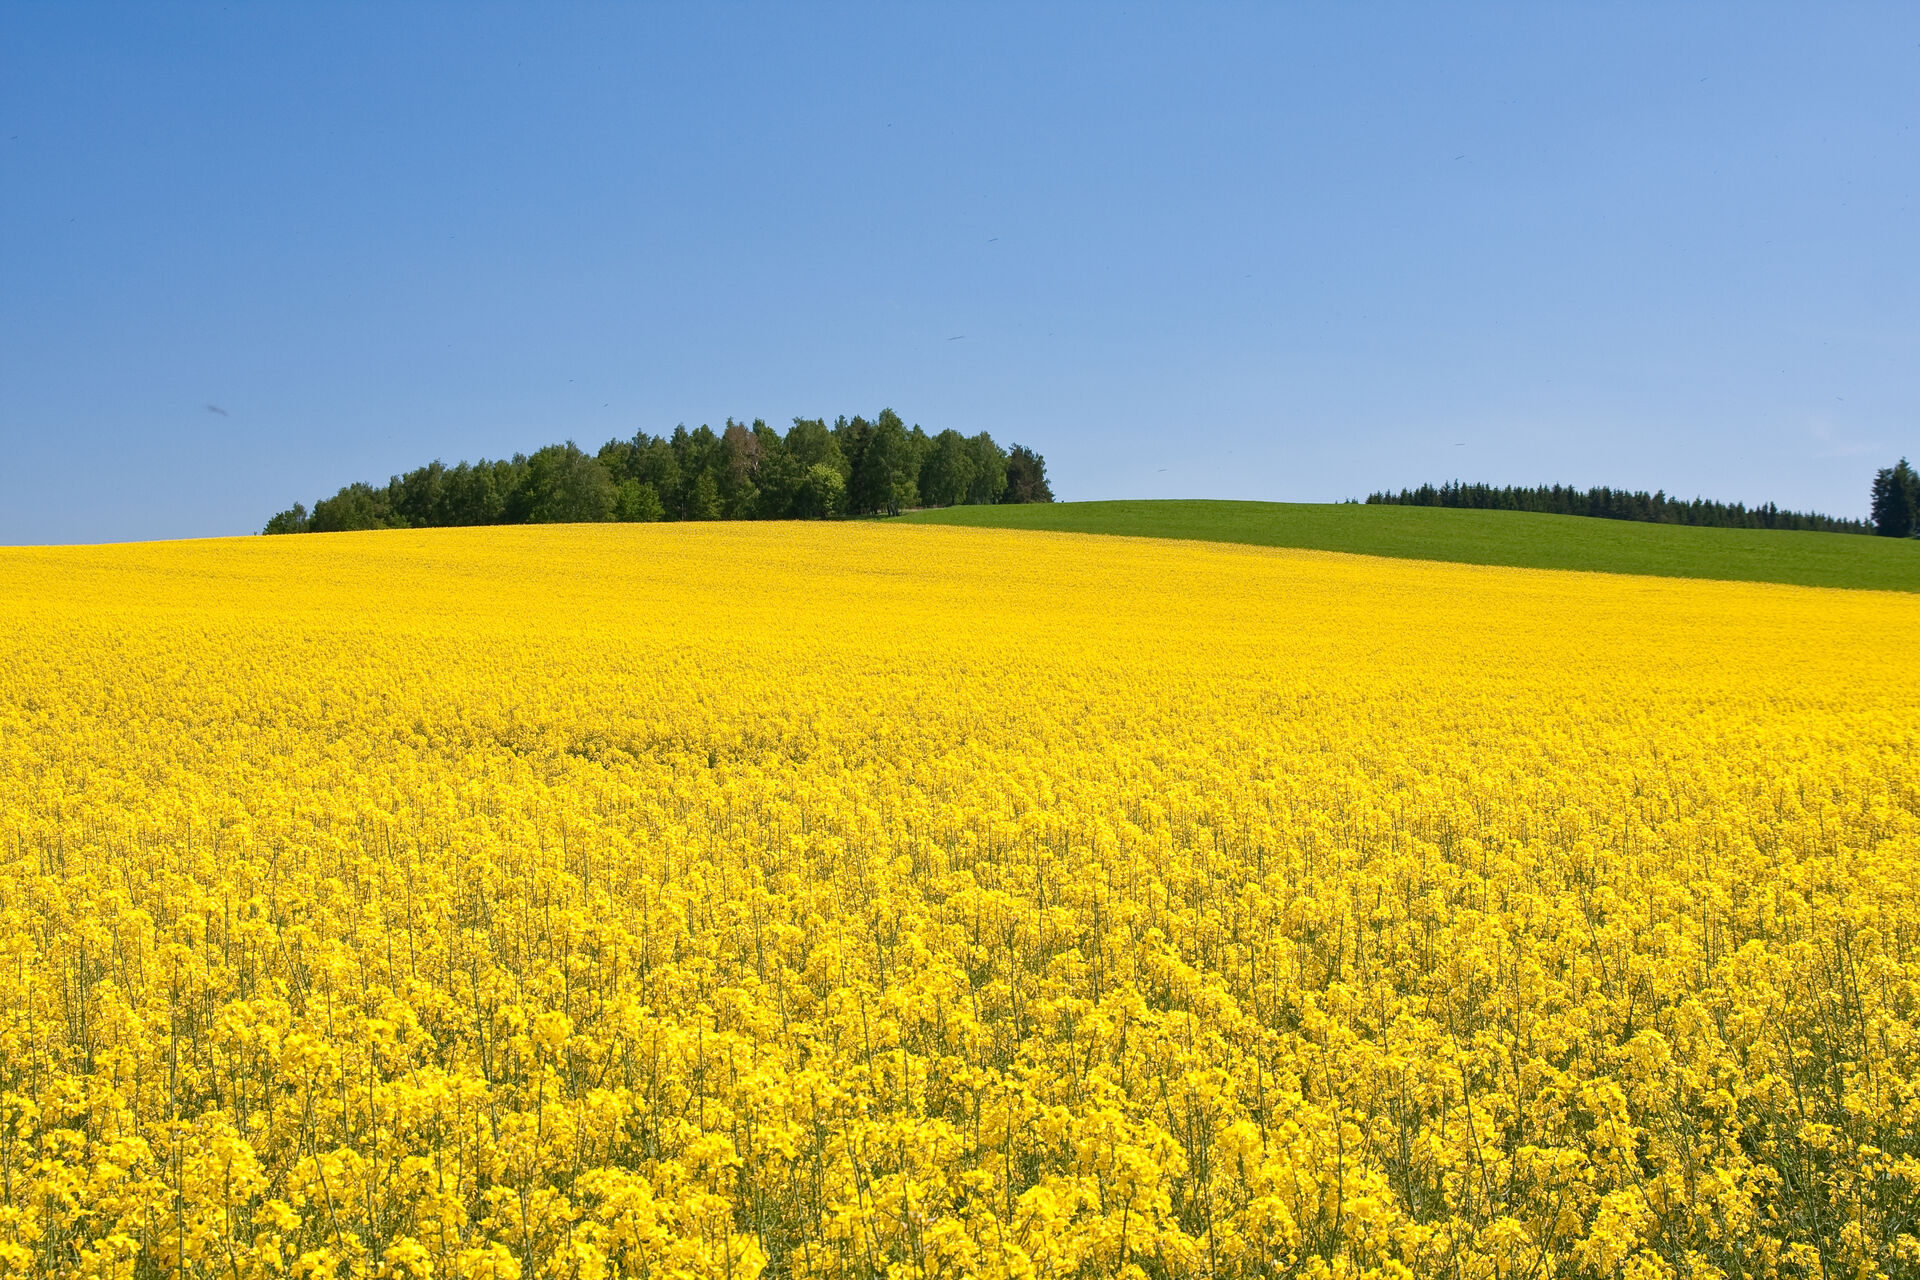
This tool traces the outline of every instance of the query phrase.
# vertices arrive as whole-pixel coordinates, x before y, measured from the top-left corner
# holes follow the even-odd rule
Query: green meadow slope
[[[1355,504],[1309,504],[1211,500],[1130,500],[1002,506],[966,506],[911,512],[898,519],[915,522],[1216,541],[1467,563],[1920,592],[1920,541],[1845,534],[1691,527],[1519,512]]]

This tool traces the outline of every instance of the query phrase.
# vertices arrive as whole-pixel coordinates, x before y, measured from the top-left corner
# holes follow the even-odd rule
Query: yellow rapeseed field
[[[608,1277],[1898,1276],[1920,1274],[1920,599],[1898,595],[1450,566],[1259,549],[927,527],[767,524],[495,528],[0,552],[0,1272],[27,1277]]]

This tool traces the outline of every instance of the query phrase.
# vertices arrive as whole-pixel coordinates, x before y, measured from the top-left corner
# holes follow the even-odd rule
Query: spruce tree
[[[1877,533],[1882,536],[1897,537],[1910,537],[1916,534],[1916,518],[1920,513],[1920,477],[1903,456],[1896,466],[1878,471],[1873,482],[1871,518]]]

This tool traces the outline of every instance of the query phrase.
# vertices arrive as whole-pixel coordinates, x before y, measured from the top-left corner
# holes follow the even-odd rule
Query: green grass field
[[[1206,500],[1133,500],[1025,505],[957,507],[913,512],[897,518],[915,522],[1214,541],[1468,563],[1920,592],[1920,540],[1826,533],[1704,528],[1529,513],[1380,505],[1278,503]]]

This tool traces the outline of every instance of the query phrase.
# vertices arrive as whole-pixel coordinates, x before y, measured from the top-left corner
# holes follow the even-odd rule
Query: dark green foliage
[[[967,439],[949,428],[933,438],[920,473],[919,488],[921,499],[927,506],[952,506],[965,502],[974,479],[975,459]]]
[[[657,492],[651,484],[628,477],[620,481],[615,490],[614,519],[625,522],[653,522],[663,518],[664,509]]]
[[[908,507],[916,506],[918,464],[917,451],[900,418],[890,410],[883,410],[871,428],[853,475],[849,491],[856,510],[893,515]]]
[[[1005,503],[1052,503],[1054,499],[1045,472],[1045,461],[1040,455],[1015,443],[1008,451],[1005,490],[999,501]]]
[[[448,472],[440,493],[441,507],[434,519],[422,523],[454,525],[476,525],[498,523],[504,519],[509,497],[523,480],[526,462],[523,456],[511,460],[481,461],[473,466],[463,462]]]
[[[404,518],[394,511],[391,500],[391,488],[375,489],[367,484],[358,482],[341,489],[334,497],[317,501],[307,529],[312,532],[334,532],[407,527]]]
[[[683,518],[697,520],[719,520],[724,512],[718,484],[711,472],[702,470],[697,476],[689,492],[683,511]]]
[[[972,475],[962,502],[969,505],[998,503],[1004,499],[1008,490],[1009,455],[997,445],[989,434],[983,432],[967,440],[973,466]],[[1044,461],[1038,455],[1023,449],[1023,453],[1033,459],[1038,470],[1044,477]],[[1042,480],[1041,488],[1044,496],[1028,500],[1051,501],[1053,497]]]
[[[1864,533],[1872,531],[1864,522],[1822,515],[1781,510],[1771,503],[1753,508],[1697,498],[1685,501],[1668,497],[1663,491],[1652,493],[1598,487],[1582,490],[1570,486],[1496,487],[1483,484],[1468,485],[1459,482],[1370,494],[1365,502],[1375,504],[1518,511],[1709,527]]]
[[[761,491],[759,486],[766,450],[760,431],[729,420],[720,438],[718,481],[725,486],[722,498],[723,515],[731,519],[755,519],[761,503]],[[755,428],[765,428],[764,422],[756,422]]]
[[[847,480],[848,498],[852,510],[863,511],[873,509],[863,505],[855,494],[856,478],[861,475],[866,450],[873,433],[873,425],[857,415],[850,420],[844,416],[836,420],[831,434],[843,462],[842,476]]]
[[[511,523],[801,518],[894,514],[927,501],[947,505],[1052,499],[1045,485],[1043,459],[1017,445],[1009,456],[985,432],[969,438],[949,430],[932,437],[888,409],[872,420],[839,418],[831,428],[823,419],[796,418],[785,436],[759,419],[744,425],[729,418],[718,434],[707,426],[608,442],[590,456],[570,441],[507,459],[447,466],[439,461],[391,479],[383,488],[355,482],[308,510],[302,503],[273,516],[263,532],[287,533]],[[1009,481],[1016,464],[1039,477],[1039,498],[1015,498]]]
[[[1306,504],[1227,501],[1132,501],[976,506],[920,511],[901,518],[913,522],[1201,540],[1467,563],[1920,592],[1920,540],[1838,536],[1806,531],[1707,528],[1617,520],[1583,519],[1523,512],[1427,508],[1377,504]]]
[[[1877,471],[1871,490],[1871,517],[1874,532],[1882,536],[1905,538],[1920,535],[1920,477],[1903,457],[1896,466]]]
[[[797,467],[803,471],[817,464],[829,465],[844,477],[851,473],[851,462],[844,456],[835,433],[829,429],[823,419],[796,419],[784,439],[784,447]]]
[[[293,507],[271,517],[262,532],[266,534],[281,534],[307,532],[309,528],[309,516],[304,503],[295,503]]]
[[[510,523],[574,523],[606,521],[614,515],[616,485],[605,467],[569,442],[540,449],[528,459],[523,477],[506,505]]]
[[[813,464],[799,480],[791,502],[790,513],[795,518],[829,518],[846,514],[846,482],[839,469],[825,462]]]

